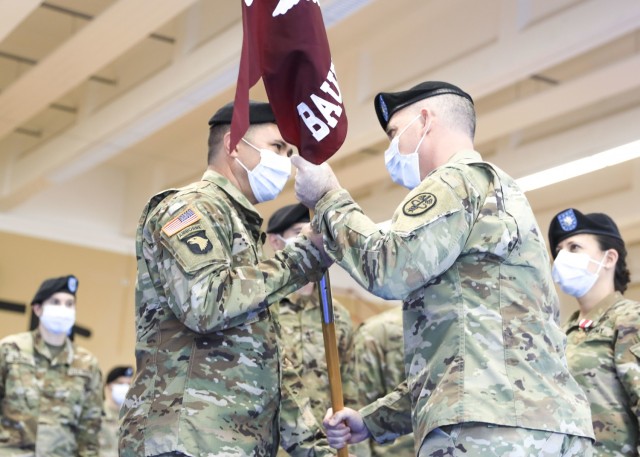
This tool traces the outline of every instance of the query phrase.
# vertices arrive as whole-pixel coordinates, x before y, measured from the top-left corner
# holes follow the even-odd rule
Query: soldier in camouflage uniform
[[[118,457],[119,416],[120,409],[126,393],[130,386],[134,372],[132,366],[115,366],[109,372],[105,380],[104,393],[105,398],[103,405],[105,414],[102,421],[102,425],[99,437],[100,447],[100,457]]]
[[[97,359],[86,350],[74,344],[68,337],[75,321],[77,278],[70,275],[44,280],[32,301],[32,310],[40,322],[35,330],[8,336],[0,341],[0,456],[25,457],[45,456],[50,457],[98,457],[98,434],[101,426],[102,406],[102,381]]]
[[[640,456],[640,433],[638,419],[640,412],[640,303],[627,299],[623,295],[631,278],[626,263],[627,248],[615,223],[607,214],[598,213],[584,214],[570,207],[556,215],[550,224],[549,233],[550,248],[554,258],[553,277],[563,291],[577,298],[579,308],[563,327],[568,336],[567,355],[570,370],[585,392],[590,403],[596,440],[594,456]]]
[[[302,383],[302,390],[309,399],[312,411],[319,424],[331,405],[322,327],[321,308],[317,289],[314,283],[309,283],[279,302],[277,313],[281,328],[282,343],[286,356],[298,370]],[[298,203],[283,207],[274,212],[267,224],[267,240],[274,251],[283,250],[287,243],[295,242],[297,236],[306,224],[310,222],[309,209]],[[338,352],[343,384],[348,385],[351,374],[349,369],[353,335],[353,329],[349,311],[333,299]],[[287,455],[282,448],[277,455]],[[344,389],[347,396],[349,389]],[[350,404],[347,399],[344,404]]]
[[[404,368],[402,310],[398,305],[390,309],[372,317],[363,322],[356,330],[354,337],[353,351],[355,376],[358,388],[358,407],[363,407],[393,391],[397,385],[401,384],[405,378]],[[367,450],[358,452],[358,457],[372,456],[377,457],[382,457],[391,455],[395,457],[409,457],[414,455],[414,441],[413,434],[399,436],[393,443],[379,444],[373,439],[369,440]]]
[[[430,81],[403,92],[378,94],[375,99],[376,114],[392,142],[385,154],[385,164],[394,181],[412,189],[393,216],[389,231],[382,231],[361,210],[346,191],[341,188],[328,165],[315,166],[297,156],[296,194],[302,203],[316,210],[313,222],[324,235],[326,252],[372,293],[387,299],[402,299],[406,382],[393,392],[356,412],[346,408],[325,420],[330,444],[337,446],[371,437],[382,443],[414,429],[416,454],[420,456],[591,456],[592,429],[588,400],[567,369],[564,351],[565,336],[558,325],[558,298],[551,278],[546,247],[529,204],[514,180],[473,150],[475,112],[471,97],[453,84]]]
[[[274,198],[283,188],[291,171],[290,159],[291,147],[282,139],[269,104],[252,102],[249,109],[250,128],[236,147],[230,146],[230,125],[234,104],[226,104],[210,120],[208,168],[200,181],[179,189],[170,189],[154,196],[143,211],[138,229],[136,246],[138,274],[136,289],[136,374],[121,411],[120,456],[127,457],[183,455],[190,456],[275,456],[281,434],[285,447],[294,455],[331,455],[327,443],[320,440],[321,430],[311,414],[307,403],[300,402],[300,410],[286,387],[281,390],[281,359],[277,341],[277,322],[269,307],[303,285],[320,277],[325,267],[323,255],[315,243],[321,247],[321,237],[308,229],[271,259],[264,258],[262,251],[265,235],[260,229],[262,220],[253,204]],[[279,419],[285,426],[280,434]]]

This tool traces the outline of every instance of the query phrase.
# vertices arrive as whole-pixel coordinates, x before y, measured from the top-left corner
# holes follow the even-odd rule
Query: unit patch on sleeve
[[[435,195],[431,193],[420,193],[415,196],[410,200],[404,204],[403,209],[403,213],[407,216],[417,216],[422,214],[426,212],[430,209],[436,204],[437,200]]]
[[[181,231],[178,235],[178,239],[187,245],[190,251],[195,254],[204,254],[212,250],[213,245],[207,237],[204,227],[200,224],[196,224]]]
[[[202,217],[195,209],[189,207],[179,214],[174,218],[163,226],[162,230],[166,235],[170,237],[196,222]]]

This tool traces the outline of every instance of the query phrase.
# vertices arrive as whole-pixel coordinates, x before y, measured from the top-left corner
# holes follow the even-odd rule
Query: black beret
[[[308,208],[299,203],[298,204],[294,204],[283,207],[274,212],[270,219],[269,219],[266,232],[279,234],[284,232],[292,226],[297,223],[310,221],[310,216]]]
[[[378,93],[374,99],[374,104],[377,116],[382,128],[386,131],[388,122],[394,113],[420,100],[444,94],[454,94],[466,98],[473,104],[471,96],[456,86],[445,82],[437,81],[428,81],[419,84],[405,91],[398,92]]]
[[[56,293],[61,292],[65,292],[75,296],[78,288],[78,281],[76,277],[71,275],[60,277],[47,279],[42,283],[31,302],[31,304],[40,304]]]
[[[553,219],[550,225],[548,235],[551,252],[555,259],[557,245],[566,238],[579,234],[588,234],[608,236],[622,240],[618,227],[610,217],[602,213],[591,213],[586,215],[575,209],[569,208],[557,214]]]
[[[268,103],[252,101],[250,99],[249,104],[249,124],[272,123],[276,123],[275,117],[270,105]],[[219,109],[210,119],[208,123],[210,127],[223,124],[230,124],[232,120],[234,102],[230,102]]]
[[[117,366],[111,369],[106,378],[106,384],[110,384],[118,378],[122,376],[127,377],[133,377],[133,367],[129,366]]]

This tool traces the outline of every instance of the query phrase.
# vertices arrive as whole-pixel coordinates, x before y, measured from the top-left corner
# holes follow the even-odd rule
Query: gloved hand
[[[303,204],[312,210],[315,209],[316,203],[328,192],[341,187],[335,175],[327,162],[320,165],[315,165],[298,155],[296,155],[290,158],[292,163],[297,169],[295,180],[295,191],[297,199]]]

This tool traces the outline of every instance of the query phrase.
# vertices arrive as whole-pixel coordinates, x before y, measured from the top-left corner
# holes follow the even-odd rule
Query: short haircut
[[[466,98],[453,94],[444,94],[425,99],[423,103],[415,104],[419,106],[426,106],[436,112],[439,118],[443,120],[443,123],[453,130],[457,130],[468,135],[471,140],[475,137],[476,115],[473,103]]]

